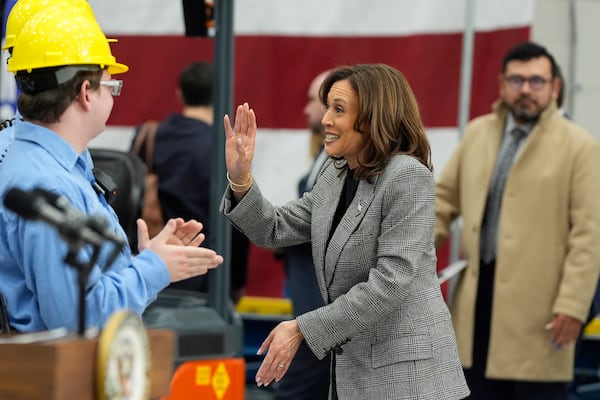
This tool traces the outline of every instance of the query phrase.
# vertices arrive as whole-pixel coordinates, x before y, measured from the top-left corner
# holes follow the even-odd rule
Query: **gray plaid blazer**
[[[228,219],[257,245],[264,247],[283,247],[311,241],[315,268],[325,306],[296,317],[309,348],[321,359],[329,352],[335,352],[337,393],[340,400],[351,399],[383,400],[388,399],[458,399],[466,397],[469,393],[458,356],[455,337],[449,313],[437,282],[434,240],[434,180],[430,171],[414,158],[407,156],[394,156],[383,173],[371,182],[361,180],[355,196],[328,243],[334,215],[344,184],[345,175],[329,160],[313,190],[299,199],[280,207],[273,206],[262,196],[256,182],[240,203],[232,207],[232,193],[227,189],[220,208]]]

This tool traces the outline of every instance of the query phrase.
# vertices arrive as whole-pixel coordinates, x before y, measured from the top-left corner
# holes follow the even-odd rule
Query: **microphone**
[[[34,188],[31,193],[36,196],[40,196],[51,205],[69,216],[73,216],[75,218],[82,218],[86,220],[86,226],[104,238],[118,245],[123,246],[125,242],[121,236],[112,231],[104,219],[99,216],[89,216],[72,207],[66,198],[55,193],[39,188]]]
[[[67,199],[40,188],[36,188],[29,192],[16,188],[12,188],[6,192],[3,201],[6,207],[26,219],[43,221],[56,228],[59,234],[67,243],[68,251],[65,257],[65,262],[78,269],[77,280],[79,287],[79,334],[83,336],[85,329],[85,315],[86,311],[85,300],[85,287],[91,271],[98,264],[102,248],[109,240],[114,243],[111,254],[106,254],[106,263],[105,267],[99,266],[101,270],[108,268],[117,258],[124,244],[124,239],[112,232],[108,226],[107,222],[99,216],[89,216],[70,205]],[[83,246],[92,247],[90,257],[82,259],[77,256]]]
[[[108,240],[115,244],[118,252],[124,244],[124,239],[110,230],[105,221],[98,216],[89,216],[72,207],[66,198],[40,188],[36,188],[29,192],[16,188],[11,188],[4,197],[4,206],[26,219],[43,221],[55,227],[66,240],[81,241],[100,247]]]

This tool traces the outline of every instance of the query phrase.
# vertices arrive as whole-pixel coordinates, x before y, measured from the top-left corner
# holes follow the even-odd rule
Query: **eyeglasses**
[[[100,85],[108,87],[112,96],[118,96],[120,95],[123,84],[123,80],[101,80],[99,83]]]
[[[521,89],[524,83],[527,82],[533,91],[539,91],[543,89],[546,84],[552,81],[552,79],[546,79],[540,76],[534,76],[527,78],[517,75],[504,76],[505,81],[514,89],[517,90]]]

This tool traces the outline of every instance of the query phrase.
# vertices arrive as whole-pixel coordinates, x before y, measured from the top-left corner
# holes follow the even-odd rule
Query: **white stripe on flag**
[[[465,0],[312,0],[243,0],[234,2],[234,30],[238,35],[317,36],[400,36],[423,33],[462,32],[465,24]],[[116,35],[184,35],[183,10],[181,0],[89,0],[90,4],[100,25],[106,33]],[[475,28],[480,31],[517,27],[529,25],[533,19],[535,0],[487,0],[475,2]]]
[[[300,3],[296,0],[246,0],[235,3],[235,33],[243,35],[263,34],[272,35],[333,36],[400,36],[423,33],[441,33],[463,31],[465,24],[465,0],[326,0],[304,0]],[[533,18],[534,0],[488,0],[476,2],[475,10],[475,26],[477,30],[488,30],[529,25]]]
[[[114,35],[175,35],[180,36],[185,34],[184,14],[183,13],[182,0],[89,0],[90,5],[99,24],[107,36]]]
[[[281,205],[297,197],[297,184],[299,180],[308,170],[312,161],[309,155],[309,133],[305,130],[279,129],[258,129],[255,152],[252,171],[263,193],[273,204]],[[436,177],[442,170],[459,141],[457,129],[453,127],[446,128],[427,128],[427,133],[432,150],[432,160],[434,167],[434,173]],[[127,151],[133,136],[134,128],[129,126],[108,126],[106,131],[91,142],[89,147],[102,148],[110,148]]]

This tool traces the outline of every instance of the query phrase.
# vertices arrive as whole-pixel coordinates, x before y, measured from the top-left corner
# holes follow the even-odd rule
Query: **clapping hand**
[[[201,228],[201,224],[194,220],[186,222],[179,218],[177,219],[170,219],[160,233],[150,240],[145,222],[139,218],[138,222],[138,246],[141,251],[151,249],[163,260],[169,272],[170,282],[175,282],[196,276],[205,274],[211,269],[215,268],[223,262],[223,257],[219,255],[213,250],[198,246],[204,239],[204,234],[198,233]]]
[[[182,218],[175,218],[176,228],[167,241],[169,244],[198,247],[204,240],[205,236],[201,232],[204,226],[199,222],[195,220],[184,221]],[[137,219],[138,237],[138,251],[141,252],[149,246],[150,240],[147,225],[142,219]]]

